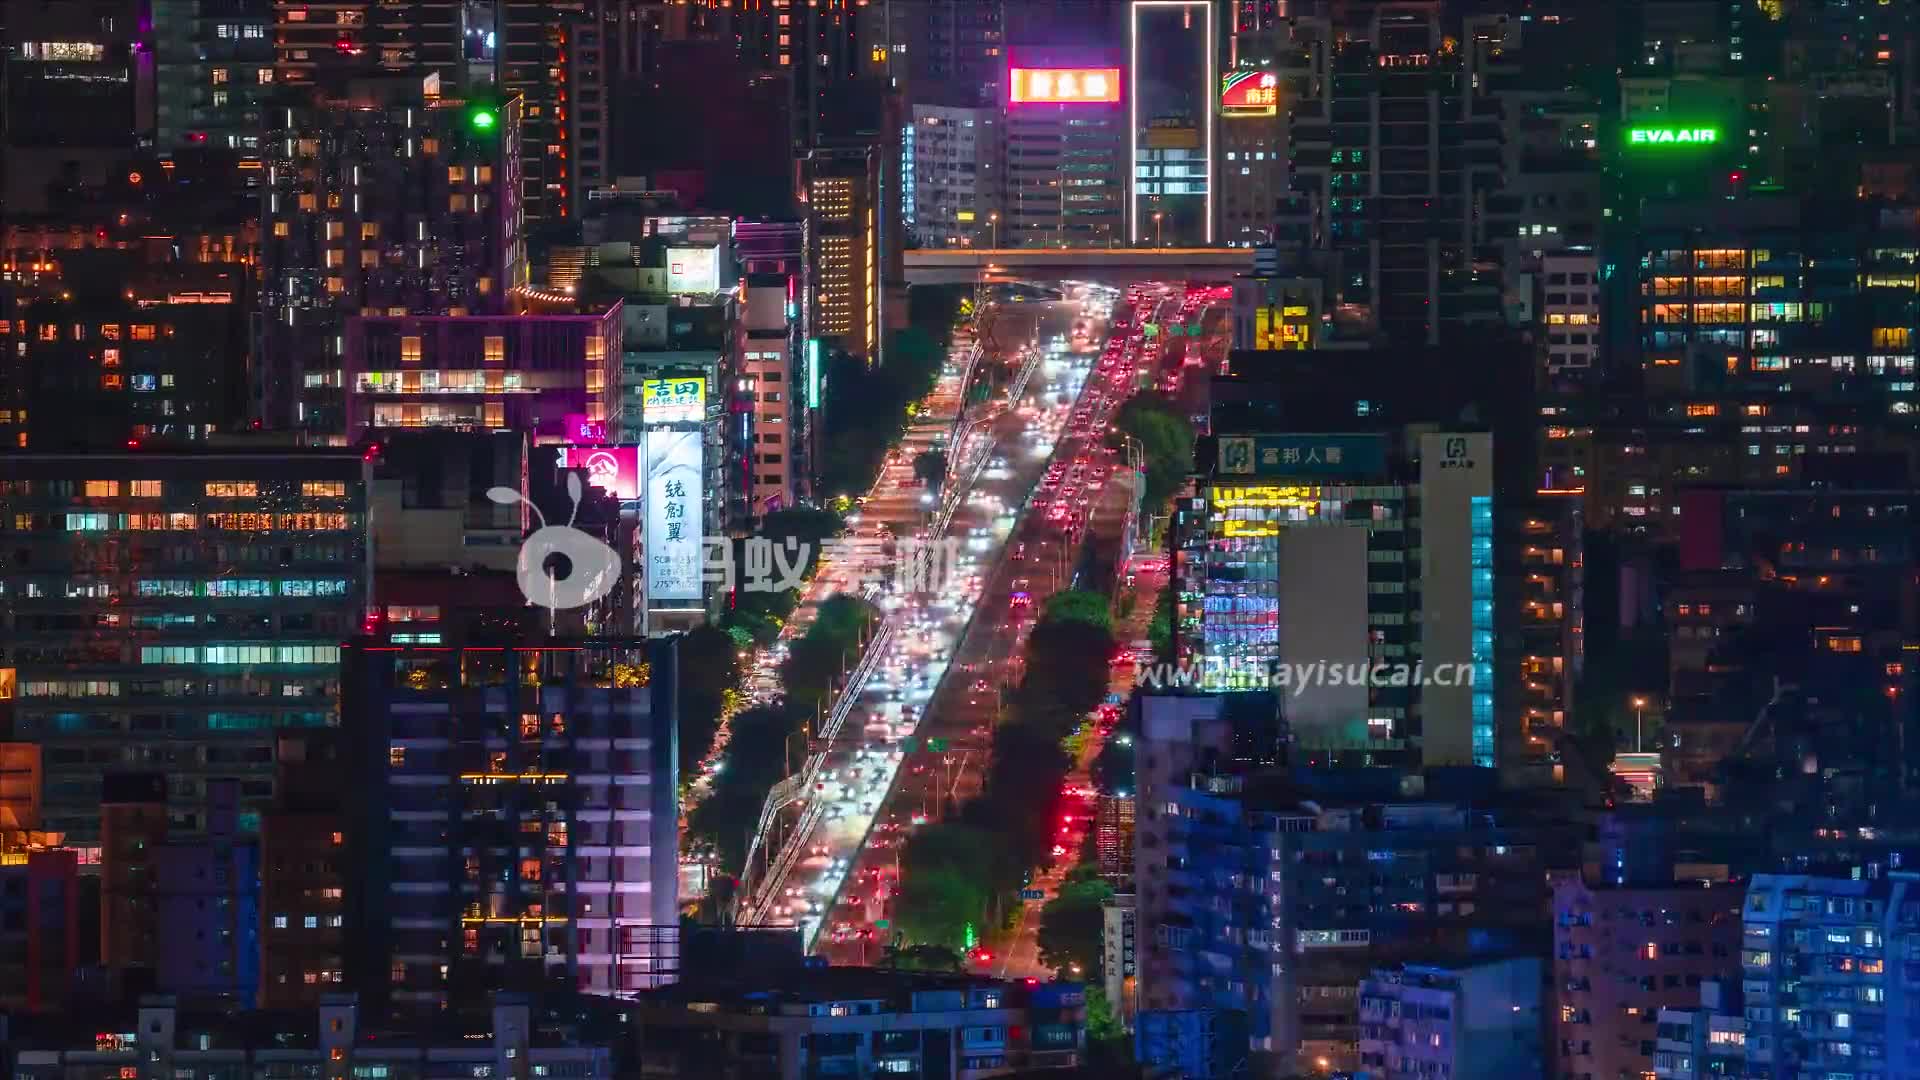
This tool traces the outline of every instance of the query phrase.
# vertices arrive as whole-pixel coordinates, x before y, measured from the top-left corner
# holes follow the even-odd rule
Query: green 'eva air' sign
[[[1644,127],[1628,129],[1626,142],[1633,147],[1676,146],[1696,146],[1717,144],[1719,140],[1719,129],[1707,127],[1690,128],[1678,127]]]

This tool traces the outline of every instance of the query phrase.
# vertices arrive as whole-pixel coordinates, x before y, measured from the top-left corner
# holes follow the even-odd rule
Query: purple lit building
[[[505,315],[355,316],[347,320],[343,375],[346,391],[346,434],[350,443],[395,428],[525,432],[536,442],[565,442],[567,417],[577,416],[619,427],[623,304],[617,300],[598,312],[534,313]]]

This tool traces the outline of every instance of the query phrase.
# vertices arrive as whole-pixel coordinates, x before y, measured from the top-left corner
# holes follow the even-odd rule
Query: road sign
[[[1045,895],[1044,890],[1038,889],[1022,889],[1021,894],[1021,900],[1045,900]]]
[[[917,751],[919,747],[919,739],[910,737],[901,740],[900,747],[903,753],[912,753]]]
[[[885,930],[890,927],[890,920],[882,918],[874,920],[872,924],[875,929]]]
[[[948,748],[948,740],[944,738],[930,738],[926,740],[926,749],[931,752],[945,752]]]

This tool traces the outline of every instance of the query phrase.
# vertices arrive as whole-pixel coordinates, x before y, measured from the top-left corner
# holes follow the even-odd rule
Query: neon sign
[[[1686,145],[1695,146],[1716,144],[1719,140],[1719,133],[1717,128],[1663,128],[1634,128],[1628,130],[1627,141],[1630,146],[1673,146]]]
[[[1274,72],[1245,70],[1225,73],[1222,77],[1220,108],[1222,116],[1237,117],[1271,117],[1277,115],[1278,77]]]
[[[1010,103],[1017,104],[1113,104],[1120,102],[1120,70],[1116,68],[1010,68]]]

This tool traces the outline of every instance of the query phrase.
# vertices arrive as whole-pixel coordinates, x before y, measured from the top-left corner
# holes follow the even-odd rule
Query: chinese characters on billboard
[[[642,388],[642,422],[647,425],[703,422],[705,415],[705,395],[706,379],[699,377],[645,379]]]
[[[585,414],[566,414],[564,426],[567,442],[578,444],[596,444],[608,441],[608,430],[605,421],[590,420]]]
[[[586,470],[586,480],[590,485],[609,492],[622,501],[639,499],[639,469],[640,447],[632,445],[599,447],[568,446],[560,450],[560,467]]]
[[[1093,103],[1115,104],[1120,101],[1120,70],[1115,68],[1013,68],[1009,71],[1010,101],[1014,104],[1070,104]]]
[[[702,598],[703,510],[703,449],[701,432],[653,429],[646,432],[645,537],[648,601],[698,601]]]
[[[1278,91],[1278,75],[1268,71],[1240,70],[1225,73],[1222,77],[1220,106],[1222,115],[1232,117],[1271,117],[1277,115]]]

